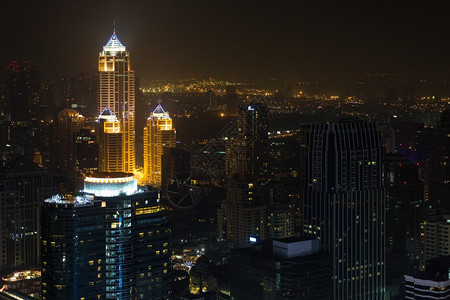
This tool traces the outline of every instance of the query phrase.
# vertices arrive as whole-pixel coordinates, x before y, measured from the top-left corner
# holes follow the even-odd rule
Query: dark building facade
[[[170,230],[163,211],[159,203],[157,191],[137,186],[137,182],[131,174],[100,173],[92,177],[86,177],[83,194],[73,197],[69,196],[65,197],[55,196],[46,200],[43,208],[42,225],[43,229],[42,244],[43,261],[42,282],[42,299],[163,299],[169,296],[169,256],[168,243]]]
[[[229,178],[235,174],[245,173],[257,177],[263,177],[267,176],[268,168],[267,158],[268,154],[268,112],[265,104],[257,102],[250,102],[240,106],[238,111],[236,128],[236,132],[228,139],[226,147],[226,173]]]
[[[384,240],[385,228],[385,193],[382,180],[382,150],[378,133],[375,124],[356,120],[343,120],[335,123],[312,124],[309,134],[308,148],[307,188],[304,194],[304,234],[319,238],[323,250],[330,253],[333,259],[333,299],[385,299],[385,244]]]
[[[0,270],[35,267],[40,266],[40,236],[41,232],[40,223],[40,217],[39,213],[43,200],[52,195],[55,191],[53,186],[52,177],[44,170],[29,160],[23,157],[19,157],[0,168]]]
[[[443,112],[437,127],[432,130],[432,139],[429,154],[429,167],[428,171],[429,193],[429,200],[433,203],[441,205],[450,208],[450,202],[448,196],[450,193],[450,110],[448,109]]]
[[[231,256],[230,262],[233,272],[233,280],[230,280],[230,293],[231,299],[322,299],[330,299],[331,293],[331,259],[329,254],[321,252],[319,241],[315,239],[311,240],[295,238],[287,238],[273,241],[245,248],[234,250]]]

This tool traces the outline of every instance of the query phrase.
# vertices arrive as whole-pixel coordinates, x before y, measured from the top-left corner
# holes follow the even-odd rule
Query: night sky
[[[364,6],[355,1],[344,5],[321,1],[169,1],[43,1],[3,1],[0,13],[1,36],[0,51],[0,63],[4,65],[14,59],[27,59],[34,63],[40,63],[45,78],[85,71],[95,71],[98,53],[111,35],[115,18],[117,35],[131,53],[133,67],[140,78],[158,78],[173,74],[202,74],[206,76],[235,76],[267,77],[285,75],[303,76],[322,74],[361,73],[422,73],[448,77],[450,66],[450,12],[443,3],[432,1],[398,1],[394,4],[376,1],[371,7],[364,1]]]

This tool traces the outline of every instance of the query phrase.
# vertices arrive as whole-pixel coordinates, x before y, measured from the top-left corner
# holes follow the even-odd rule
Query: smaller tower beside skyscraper
[[[97,137],[97,141],[99,145],[99,172],[123,172],[123,133],[121,123],[108,107],[105,107],[98,119]]]
[[[164,148],[174,148],[176,145],[176,131],[172,124],[172,120],[170,117],[168,112],[165,112],[161,105],[159,104],[147,120],[147,125],[144,129],[144,183],[156,186],[160,186],[162,181],[162,159]]]

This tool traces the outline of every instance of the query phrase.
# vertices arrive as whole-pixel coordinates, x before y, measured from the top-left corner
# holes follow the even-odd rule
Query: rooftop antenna
[[[117,21],[113,20],[113,34],[117,33],[116,32],[115,27],[116,29],[116,22]]]

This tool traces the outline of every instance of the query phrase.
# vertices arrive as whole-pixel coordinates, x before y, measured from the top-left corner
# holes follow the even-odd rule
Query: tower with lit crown
[[[135,73],[131,69],[129,53],[126,51],[126,47],[120,42],[116,35],[115,31],[99,55],[98,69],[99,73],[98,88],[98,114],[102,114],[103,110],[107,107],[120,123],[120,129],[122,133],[122,166],[120,171],[129,173],[133,173],[135,169]]]
[[[161,177],[162,161],[163,149],[166,147],[175,147],[176,141],[176,132],[172,125],[172,120],[170,117],[168,112],[165,112],[161,105],[159,104],[147,120],[147,125],[144,129],[144,181],[148,184],[159,186],[161,185]]]
[[[102,112],[98,118],[97,139],[99,146],[99,171],[104,172],[121,172],[123,169],[123,133],[121,123],[107,106]]]

